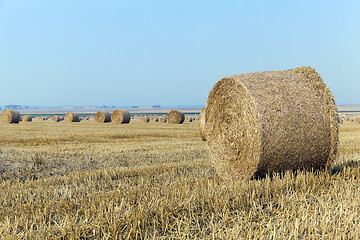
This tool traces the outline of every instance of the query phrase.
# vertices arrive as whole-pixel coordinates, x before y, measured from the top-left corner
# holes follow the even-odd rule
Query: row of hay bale
[[[109,112],[105,112],[101,111],[97,112],[95,116],[95,121],[99,123],[107,123],[111,122],[119,124],[125,124],[130,123],[131,119],[130,114],[128,110],[116,110],[110,114]]]
[[[180,124],[184,122],[192,122],[198,119],[198,117],[189,116],[185,116],[183,112],[176,110],[171,110],[167,115],[159,116],[136,116],[133,118],[138,119],[142,122],[154,122]],[[125,124],[130,122],[131,120],[130,114],[128,110],[116,110],[112,113],[100,111],[95,114],[94,120],[99,123],[106,123],[111,122],[121,124]],[[56,115],[51,117],[47,116],[39,116],[34,118],[39,121],[51,120],[55,122],[65,121],[68,122],[79,122],[82,120],[90,120],[90,117],[80,117],[78,113],[68,112],[64,117]],[[2,111],[1,118],[3,123],[19,123],[19,121],[29,122],[34,119],[29,115],[20,116],[20,113],[16,110],[7,110]]]
[[[232,180],[246,180],[263,176],[268,173],[300,169],[319,169],[328,167],[334,160],[337,152],[339,127],[338,120],[338,114],[333,95],[318,73],[312,67],[300,67],[292,69],[277,71],[271,71],[248,73],[223,78],[216,83],[209,94],[205,108],[201,111],[199,123],[200,134],[203,140],[207,141],[210,151],[211,160],[219,175],[225,179]]]
[[[360,115],[352,114],[344,114],[339,116],[339,123],[349,122],[360,123]]]

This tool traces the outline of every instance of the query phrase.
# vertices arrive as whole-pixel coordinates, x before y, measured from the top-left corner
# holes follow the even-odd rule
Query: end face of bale
[[[257,171],[260,160],[261,137],[259,117],[256,101],[252,98],[251,94],[240,82],[233,78],[224,78],[215,84],[208,97],[207,104],[205,110],[205,128],[206,136],[210,149],[211,158],[214,166],[221,177],[226,180],[241,179],[241,180],[250,179]]]
[[[184,122],[185,118],[185,116],[183,112],[176,110],[171,110],[167,115],[167,119],[168,123],[177,124],[182,124]]]
[[[111,122],[111,116],[109,112],[98,111],[95,116],[95,121],[98,123],[107,123]]]
[[[7,109],[3,111],[1,115],[1,121],[4,123],[10,124],[15,123],[19,123],[20,119],[20,114],[17,110],[13,110]]]
[[[80,120],[79,115],[76,113],[68,112],[65,116],[65,118],[64,118],[66,122],[79,122]]]
[[[131,120],[130,114],[128,110],[115,110],[111,115],[111,120],[113,123],[122,124],[126,124],[130,122]]]
[[[206,132],[205,125],[205,109],[204,107],[201,111],[199,119],[199,128],[201,139],[204,141],[206,141],[206,135],[205,130]]]

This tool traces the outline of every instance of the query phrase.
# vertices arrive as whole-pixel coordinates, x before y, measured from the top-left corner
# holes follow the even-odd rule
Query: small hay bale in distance
[[[131,120],[130,114],[128,110],[120,110],[118,109],[114,111],[113,112],[111,115],[111,120],[113,123],[122,124],[126,124],[130,122]]]
[[[230,180],[245,180],[263,176],[267,173],[301,169],[319,169],[329,166],[333,161],[336,155],[338,142],[338,113],[332,93],[316,71],[310,67],[299,67],[293,69],[278,71],[272,71],[249,73],[226,77],[217,82],[209,94],[205,112],[205,119],[206,137],[210,150],[211,159],[220,176]]]
[[[206,132],[205,125],[205,109],[204,107],[201,111],[199,119],[199,128],[201,139],[204,141],[206,141],[206,137],[205,130]]]
[[[110,113],[105,111],[106,112],[102,111],[98,111],[95,115],[95,121],[98,123],[107,123],[111,122],[111,115]]]
[[[28,115],[23,115],[22,117],[22,121],[25,122],[31,122],[32,120],[32,116]]]
[[[53,116],[52,115],[51,120],[55,122],[59,122],[63,120],[63,117],[59,116],[55,116],[57,115]]]
[[[150,121],[153,122],[159,122],[159,118],[155,116],[154,116],[152,117],[151,117]]]
[[[65,118],[64,118],[66,122],[79,122],[80,120],[78,113],[68,112],[65,116]]]
[[[168,122],[167,121],[167,118],[165,116],[161,116],[159,119],[159,122],[164,123]]]
[[[167,115],[167,121],[168,123],[177,124],[182,124],[184,122],[185,118],[184,113],[180,111],[176,110],[171,110]]]
[[[140,119],[141,122],[145,122],[146,123],[150,121],[150,118],[147,116],[142,116]]]
[[[358,117],[354,119],[354,123],[360,124],[360,117]]]
[[[4,123],[10,124],[15,123],[19,123],[20,119],[20,114],[17,110],[13,110],[7,109],[3,111],[1,115],[1,121]]]

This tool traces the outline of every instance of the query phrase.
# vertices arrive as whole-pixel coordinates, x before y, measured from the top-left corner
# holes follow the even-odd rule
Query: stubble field
[[[340,143],[338,159],[329,170],[318,172],[288,172],[246,182],[223,182],[212,167],[206,142],[201,141],[197,122],[174,125],[170,124],[133,122],[124,125],[108,124],[98,124],[92,121],[76,123],[56,123],[48,121],[35,121],[9,125],[0,123],[0,239],[170,239],[360,239],[360,124],[345,123],[340,126]]]

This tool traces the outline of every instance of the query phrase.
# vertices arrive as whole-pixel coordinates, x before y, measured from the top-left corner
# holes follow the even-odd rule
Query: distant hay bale
[[[185,118],[184,113],[180,111],[175,110],[171,110],[167,115],[167,119],[168,123],[177,124],[182,124],[184,122]]]
[[[159,118],[154,116],[155,117],[151,117],[151,122],[159,122]]]
[[[113,123],[122,124],[126,124],[130,122],[131,120],[130,114],[128,110],[115,110],[111,115],[111,119]]]
[[[201,111],[199,119],[199,128],[201,139],[204,141],[206,141],[205,126],[205,109],[204,107]]]
[[[141,122],[149,122],[150,120],[151,119],[147,116],[142,116],[140,119]]]
[[[19,123],[20,119],[20,114],[17,110],[13,110],[7,109],[3,111],[1,115],[1,121],[4,123],[12,124],[13,123]]]
[[[263,176],[269,172],[279,172],[287,170],[304,169],[317,169],[329,166],[336,156],[338,140],[338,113],[332,93],[315,70],[310,67],[299,67],[288,70],[249,73],[226,77],[217,82],[208,96],[205,116],[206,137],[209,146],[212,161],[219,174],[225,179],[249,179],[259,176]]]
[[[159,119],[159,122],[164,123],[168,122],[167,121],[167,118],[165,116],[161,116]]]
[[[185,120],[185,122],[192,122],[194,120],[190,117],[186,117]]]
[[[22,121],[25,122],[31,122],[32,121],[32,117],[29,115],[23,115],[22,117]]]
[[[80,120],[78,113],[76,113],[68,112],[65,116],[65,118],[64,118],[66,122],[79,122]]]
[[[98,123],[107,123],[111,122],[111,114],[109,112],[99,111],[95,114],[95,121]]]
[[[59,122],[63,120],[63,117],[59,116],[55,116],[51,117],[51,120],[55,122]]]
[[[358,117],[354,119],[354,123],[360,124],[360,117]]]

